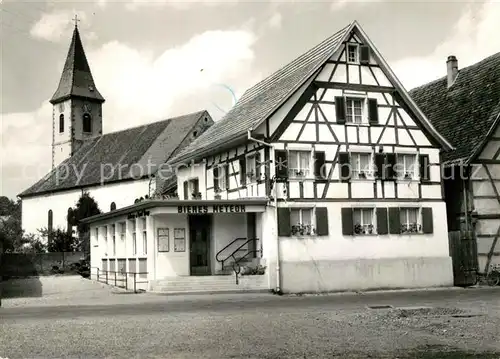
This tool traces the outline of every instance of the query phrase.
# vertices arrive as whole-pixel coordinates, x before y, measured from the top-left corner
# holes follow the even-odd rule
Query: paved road
[[[144,294],[136,295],[121,295],[125,304],[18,308],[0,308],[0,357],[17,358],[78,358],[169,358],[363,358],[468,358],[468,352],[500,352],[500,290],[493,288],[445,291],[393,292],[347,295],[282,297],[267,295],[226,295],[167,297]],[[457,308],[479,316],[454,316],[446,314],[408,317],[394,316],[392,311],[366,309],[373,305],[390,305],[396,307],[410,307],[423,306],[439,308]],[[500,359],[500,354],[487,356],[473,356]]]

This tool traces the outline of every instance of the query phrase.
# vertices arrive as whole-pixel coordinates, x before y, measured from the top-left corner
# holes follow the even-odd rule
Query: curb
[[[258,290],[232,290],[210,291],[188,291],[182,292],[184,291],[169,292],[149,291],[145,292],[145,293],[157,296],[171,296],[194,295],[206,295],[229,294],[246,294],[267,293],[272,295],[268,289],[260,289]]]

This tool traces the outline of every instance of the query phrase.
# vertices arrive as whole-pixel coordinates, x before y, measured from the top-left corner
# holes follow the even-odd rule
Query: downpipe
[[[281,294],[280,268],[280,246],[278,233],[276,225],[275,227],[276,253],[276,284],[275,293]],[[268,143],[254,138],[250,135],[253,128],[247,129],[247,140],[255,142],[261,144],[268,147],[272,150],[273,155],[275,150],[274,145]],[[278,213],[277,208],[277,190],[276,183],[274,183],[273,186],[275,190],[274,201],[274,214],[275,218],[274,222],[277,224]],[[275,182],[275,175],[274,177],[273,177]]]

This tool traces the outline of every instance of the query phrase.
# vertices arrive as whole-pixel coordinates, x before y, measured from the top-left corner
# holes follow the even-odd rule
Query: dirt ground
[[[500,358],[500,290],[489,289],[387,292],[335,295],[276,296],[266,294],[193,296],[115,295],[105,288],[100,292],[96,286],[89,296],[75,291],[72,301],[69,294],[60,295],[52,294],[52,307],[48,298],[36,306],[33,299],[27,307],[11,300],[7,308],[0,309],[0,357],[17,358],[166,358],[171,359],[212,358],[216,359],[287,358],[372,358],[397,359],[411,358],[434,359]]]

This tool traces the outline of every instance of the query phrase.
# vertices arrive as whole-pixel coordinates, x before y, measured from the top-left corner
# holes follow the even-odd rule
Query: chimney
[[[455,80],[457,76],[458,72],[458,62],[457,58],[453,55],[449,55],[447,61],[447,84],[448,88],[451,87]]]

